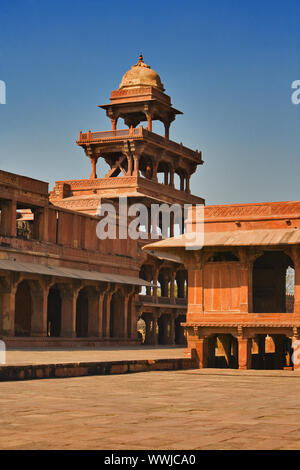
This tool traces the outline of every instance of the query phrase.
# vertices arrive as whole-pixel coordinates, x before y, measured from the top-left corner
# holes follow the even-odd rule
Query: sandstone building
[[[190,193],[190,177],[203,162],[201,154],[169,139],[170,124],[181,112],[172,107],[170,97],[165,94],[159,75],[147,65],[141,55],[139,60],[123,77],[119,89],[112,91],[109,104],[102,106],[112,124],[112,131],[80,133],[77,141],[90,161],[92,170],[89,179],[58,181],[49,196],[47,183],[0,171],[0,194],[1,214],[0,237],[0,334],[8,346],[64,346],[106,344],[138,344],[142,339],[137,333],[137,322],[141,318],[144,328],[144,343],[149,344],[184,344],[186,340],[181,323],[186,320],[187,272],[183,265],[173,260],[146,254],[141,248],[151,239],[133,240],[129,239],[99,240],[95,232],[99,219],[96,214],[100,204],[109,202],[117,206],[118,197],[126,197],[129,205],[140,201],[150,209],[150,204],[202,204],[204,200]],[[97,162],[101,158],[110,166],[105,177],[97,178]],[[153,120],[159,120],[164,124],[165,135],[161,136],[151,131]],[[117,121],[122,117],[127,129],[117,130]],[[174,235],[174,221],[171,216],[170,235]],[[147,128],[139,124],[146,121]]]

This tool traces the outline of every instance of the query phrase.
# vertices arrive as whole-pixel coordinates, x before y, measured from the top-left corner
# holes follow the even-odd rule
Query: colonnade
[[[80,281],[56,279],[32,278],[25,276],[13,274],[5,278],[1,278],[0,293],[0,332],[2,336],[15,336],[76,338],[85,337],[103,339],[137,340],[135,302],[137,288],[133,286],[110,283],[85,283]]]

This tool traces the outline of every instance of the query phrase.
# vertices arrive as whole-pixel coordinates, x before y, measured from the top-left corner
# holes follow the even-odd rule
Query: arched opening
[[[32,302],[31,293],[30,287],[27,281],[22,281],[17,288],[15,299],[15,336],[30,336],[31,330]]]
[[[171,283],[170,276],[170,272],[168,268],[162,268],[159,273],[158,279],[158,283],[160,287],[160,296],[168,298],[170,295],[170,287]]]
[[[115,338],[124,338],[124,297],[119,290],[113,294],[111,301],[110,316],[110,337]]]
[[[292,355],[293,357],[292,343],[291,339],[282,334],[269,335],[263,334],[257,334],[253,340],[252,345],[251,366],[253,369],[266,370],[274,370],[286,368],[292,369]]]
[[[187,271],[183,270],[179,270],[176,275],[175,282],[175,297],[179,298],[180,299],[184,299],[186,298],[187,278]]]
[[[88,335],[88,306],[89,302],[88,301],[88,297],[87,293],[85,289],[82,289],[79,293],[77,298],[76,307],[76,336],[79,337],[87,337]]]
[[[152,179],[153,175],[153,163],[151,157],[149,157],[145,155],[144,155],[140,158],[139,165],[139,174],[143,177],[148,179]]]
[[[253,311],[256,313],[284,313],[290,311],[293,306],[293,299],[294,279],[289,273],[293,272],[294,266],[290,257],[283,252],[277,251],[266,252],[255,261],[253,267]]]
[[[175,171],[174,180],[174,185],[175,189],[182,190],[180,191],[185,191],[186,187],[186,174],[185,170],[180,169],[176,169]]]
[[[61,297],[60,292],[58,288],[54,286],[49,289],[47,304],[47,336],[55,337],[59,337],[61,333]]]
[[[168,164],[164,162],[161,162],[158,166],[157,170],[157,174],[158,182],[165,185],[169,185],[170,183],[170,169]]]
[[[209,343],[208,348],[210,353],[208,355],[208,367],[227,368],[233,369],[238,368],[238,343],[237,338],[230,334],[219,334],[213,336],[209,339]]]

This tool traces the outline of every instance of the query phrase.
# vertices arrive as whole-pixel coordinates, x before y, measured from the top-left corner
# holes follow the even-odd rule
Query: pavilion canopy
[[[274,245],[293,245],[300,244],[300,229],[293,227],[292,228],[280,229],[265,229],[243,230],[235,230],[228,232],[204,232],[203,247],[238,246],[250,246],[263,245],[267,246]],[[163,240],[153,243],[148,244],[142,249],[160,251],[167,249],[181,248],[198,249],[202,247],[198,244],[202,237],[192,239],[190,238],[191,234],[184,234],[179,236]]]

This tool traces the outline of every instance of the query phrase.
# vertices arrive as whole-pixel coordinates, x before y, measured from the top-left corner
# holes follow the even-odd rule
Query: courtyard
[[[299,406],[300,384],[300,373],[290,371],[253,371],[203,369],[171,372],[153,372],[119,375],[9,382],[0,382],[0,449],[94,449],[133,450],[146,449],[169,450],[190,449],[300,449],[300,411]]]

